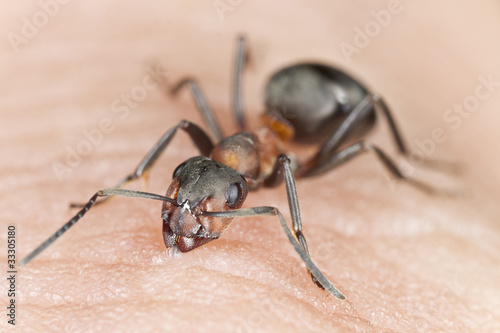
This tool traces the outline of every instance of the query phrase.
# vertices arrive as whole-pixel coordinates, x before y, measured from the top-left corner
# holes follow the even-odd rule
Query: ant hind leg
[[[368,152],[374,153],[377,158],[391,175],[397,178],[416,188],[429,194],[435,194],[449,196],[456,196],[460,193],[458,191],[446,190],[436,188],[426,183],[407,176],[397,167],[395,162],[390,159],[387,154],[378,147],[366,141],[359,141],[339,151],[333,153],[325,157],[321,160],[312,164],[307,164],[298,169],[298,174],[302,177],[307,177],[322,174],[345,163],[354,158]]]

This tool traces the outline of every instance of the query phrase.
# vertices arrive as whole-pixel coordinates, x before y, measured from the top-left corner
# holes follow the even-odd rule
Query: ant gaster
[[[215,146],[206,132],[192,122],[184,120],[166,132],[141,161],[135,171],[125,177],[114,188],[99,190],[85,205],[71,205],[84,208],[53,235],[20,262],[20,266],[26,264],[58,238],[81,218],[95,204],[98,197],[104,197],[121,196],[159,200],[163,202],[162,216],[164,241],[167,248],[187,252],[220,237],[235,217],[277,215],[289,240],[304,262],[315,284],[341,300],[345,299],[344,295],[336,289],[311,260],[302,226],[294,178],[304,178],[324,173],[365,152],[373,152],[392,175],[428,192],[435,191],[432,187],[406,177],[382,150],[362,138],[373,126],[377,116],[382,115],[387,122],[399,152],[406,156],[407,151],[386,103],[377,95],[371,93],[358,81],[343,72],[332,67],[313,63],[305,63],[286,67],[272,76],[265,89],[266,111],[262,117],[263,126],[253,131],[246,131],[241,98],[242,74],[246,59],[246,39],[240,36],[237,43],[233,88],[233,109],[240,132],[232,136],[225,137],[198,84],[194,79],[184,79],[171,91],[175,93],[184,86],[189,86],[199,110],[217,142]],[[165,196],[145,192],[122,189],[125,184],[145,175],[168,145],[179,129],[187,133],[198,149],[201,156],[191,158],[179,165],[173,173],[173,180]],[[279,185],[284,179],[292,221],[293,232],[288,226],[280,211],[273,207],[240,208],[250,190],[255,190],[260,186],[269,187]],[[303,163],[292,161],[284,154],[283,145],[292,140],[299,142],[319,145],[317,152]]]

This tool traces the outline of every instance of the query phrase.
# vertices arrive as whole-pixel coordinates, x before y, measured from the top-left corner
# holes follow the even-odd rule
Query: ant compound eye
[[[237,206],[237,205],[241,200],[242,193],[241,184],[239,183],[231,183],[226,189],[225,197],[227,205],[231,208],[233,208]]]
[[[177,178],[180,173],[184,167],[186,163],[185,161],[184,163],[182,163],[174,170],[172,178]]]

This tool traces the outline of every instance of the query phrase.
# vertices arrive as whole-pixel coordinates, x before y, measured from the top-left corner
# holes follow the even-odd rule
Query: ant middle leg
[[[218,122],[211,108],[208,103],[200,86],[196,80],[191,78],[186,78],[177,83],[172,89],[171,87],[170,93],[174,95],[181,89],[185,86],[188,86],[190,90],[196,105],[210,131],[214,136],[217,143],[224,137],[221,127]]]
[[[240,130],[245,130],[245,122],[243,106],[242,97],[242,75],[247,58],[246,39],[244,36],[240,36],[237,41],[236,53],[235,58],[233,77],[233,112]]]
[[[213,148],[213,144],[211,140],[205,132],[205,131],[190,121],[183,120],[166,132],[155,144],[148,152],[138,165],[135,170],[121,179],[115,186],[115,188],[120,188],[133,181],[139,178],[146,176],[148,172],[171,141],[177,132],[178,129],[185,131],[189,136],[198,149],[201,155],[208,156]],[[71,203],[70,208],[80,208],[85,206],[85,204],[77,203]],[[107,197],[104,199],[95,203],[97,204],[103,203],[111,197]]]
[[[240,36],[237,41],[233,73],[232,107],[236,122],[241,131],[245,129],[245,122],[242,98],[242,78],[245,65],[247,58],[246,38],[244,36]],[[188,86],[194,99],[196,106],[203,117],[212,134],[213,134],[217,142],[223,139],[224,135],[218,122],[198,82],[192,78],[185,78],[180,81],[170,90],[171,94],[175,94],[185,86]]]

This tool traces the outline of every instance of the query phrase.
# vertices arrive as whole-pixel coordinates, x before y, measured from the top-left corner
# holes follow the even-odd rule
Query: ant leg
[[[387,105],[381,97],[375,94],[369,94],[361,100],[361,101],[349,114],[343,121],[340,126],[323,144],[318,151],[306,164],[306,168],[315,168],[315,165],[322,164],[323,159],[328,159],[330,155],[338,150],[352,131],[356,128],[358,124],[368,116],[374,108],[383,114],[387,121],[395,143],[400,154],[407,157],[409,153],[402,137]],[[457,171],[458,169],[454,163],[450,162],[425,159],[423,161],[424,166],[440,168],[449,171]]]
[[[381,96],[375,94],[371,94],[371,95],[376,107],[378,108],[385,117],[387,121],[394,140],[398,149],[401,154],[407,156],[409,152],[408,151],[405,144],[403,139],[392,116],[389,108],[384,100]]]
[[[317,152],[308,163],[316,164],[321,161],[324,157],[328,156],[339,148],[345,141],[348,136],[357,126],[361,122],[369,115],[370,115],[375,105],[375,100],[374,95],[370,94],[362,99],[343,121],[341,124],[322,145]],[[399,142],[404,146],[401,139]],[[397,136],[400,139],[399,133]]]
[[[382,97],[374,94],[372,95],[375,102],[375,105],[385,117],[388,123],[393,136],[393,138],[400,153],[404,156],[408,157],[410,152],[407,149],[403,139],[398,129],[392,116],[389,108],[386,103]],[[461,172],[461,166],[455,162],[436,159],[423,158],[422,161],[422,166],[432,168],[439,169],[444,171],[451,172],[457,174]]]
[[[337,290],[321,271],[317,267],[312,261],[310,257],[305,237],[302,232],[302,225],[294,178],[289,159],[286,155],[279,156],[279,162],[283,170],[290,212],[292,217],[293,233],[288,226],[286,221],[277,208],[271,207],[258,207],[238,209],[228,211],[216,212],[204,212],[201,214],[205,216],[222,217],[246,217],[268,215],[278,215],[281,224],[290,242],[305,264],[315,284],[322,289],[326,289],[331,294],[338,299],[343,300],[347,298],[341,292]]]
[[[237,123],[242,131],[245,127],[245,121],[243,112],[242,93],[242,74],[246,60],[246,38],[242,36],[238,38],[233,77],[233,111],[235,115]],[[212,110],[211,109],[197,81],[191,78],[187,78],[182,80],[170,90],[172,94],[176,94],[180,89],[186,85],[188,85],[198,108],[211,132],[214,135],[217,142],[223,139],[224,136]]]
[[[318,268],[311,259],[308,253],[303,248],[288,226],[286,221],[279,210],[277,208],[266,206],[259,206],[261,207],[243,208],[228,211],[214,212],[203,212],[202,215],[212,217],[226,217],[230,218],[243,217],[264,216],[267,215],[273,216],[278,215],[280,223],[283,228],[288,239],[305,264],[307,268],[316,279],[317,280],[316,285],[320,286],[321,289],[325,289],[333,296],[340,300],[345,300],[346,296],[339,291]]]
[[[290,213],[292,218],[292,222],[294,233],[305,253],[309,256],[309,253],[307,243],[305,237],[302,232],[302,225],[299,206],[294,176],[293,177],[293,172],[290,166],[290,159],[285,155],[279,155],[278,161],[281,166],[284,177]],[[308,270],[314,283],[320,287],[320,288],[324,289],[323,285],[319,283],[314,274],[312,274],[310,270]]]
[[[396,165],[380,148],[365,141],[359,141],[337,152],[334,152],[328,156],[324,157],[319,163],[312,165],[306,165],[300,168],[296,174],[300,177],[306,177],[313,176],[324,173],[332,169],[341,165],[355,157],[368,152],[375,153],[376,157],[381,161],[385,168],[394,176],[421,190],[430,194],[440,194],[453,196],[459,194],[456,192],[437,189],[425,183],[406,176],[400,171]]]
[[[150,199],[170,202],[174,204],[176,203],[173,199],[163,196],[151,193],[123,189],[112,188],[101,190],[94,194],[90,199],[76,215],[66,223],[51,236],[33,251],[19,263],[19,267],[25,265],[38,255],[60,237],[75,224],[89,211],[91,207],[95,205],[98,197],[103,197],[120,196]]]
[[[234,66],[233,81],[233,111],[236,118],[236,121],[241,131],[245,129],[245,123],[243,107],[242,98],[242,74],[247,57],[246,50],[246,39],[244,36],[240,36],[237,41],[237,46]]]
[[[205,131],[193,123],[185,120],[183,120],[164,134],[151,149],[141,161],[134,171],[123,178],[115,185],[116,189],[122,187],[128,183],[141,177],[147,173],[157,160],[160,155],[166,148],[176,133],[178,129],[182,129],[188,134],[203,156],[208,156],[213,148],[213,145],[210,139],[205,132]],[[72,203],[69,207],[76,208],[84,207],[84,204]],[[100,201],[96,203],[98,204],[105,202],[108,198]]]
[[[191,78],[187,78],[182,80],[176,85],[171,89],[171,93],[175,94],[182,88],[186,85],[188,85],[199,111],[203,117],[205,122],[218,143],[224,136],[220,126],[203,93],[197,81]]]
[[[263,185],[266,187],[275,187],[281,184],[284,180],[283,169],[280,164],[279,161],[280,156],[275,163],[273,169],[272,173],[263,180]]]

